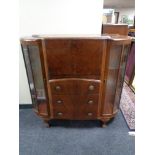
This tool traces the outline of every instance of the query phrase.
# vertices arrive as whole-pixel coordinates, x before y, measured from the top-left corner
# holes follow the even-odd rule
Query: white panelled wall
[[[33,34],[100,34],[101,32],[102,17],[103,9],[103,0],[20,0],[20,37],[26,36],[30,36]],[[20,86],[19,91],[19,103],[22,104],[31,104],[31,99],[28,85],[26,73],[22,55],[21,48],[19,52],[20,59],[19,64],[19,82]]]

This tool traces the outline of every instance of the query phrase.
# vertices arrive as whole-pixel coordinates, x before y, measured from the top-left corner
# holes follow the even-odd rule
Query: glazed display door
[[[31,93],[32,100],[32,104],[35,111],[40,113],[42,115],[48,115],[47,107],[48,105],[47,95],[45,89],[45,85],[42,70],[42,68],[40,56],[39,46],[35,45],[22,45],[23,53],[24,58],[26,67],[29,84],[30,89]]]

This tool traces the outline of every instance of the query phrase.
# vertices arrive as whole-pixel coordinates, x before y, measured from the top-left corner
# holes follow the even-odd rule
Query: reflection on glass
[[[32,70],[33,74],[34,84],[35,86],[37,99],[38,107],[39,112],[44,114],[45,113],[46,115],[47,111],[47,103],[45,93],[43,78],[42,73],[41,63],[40,61],[39,48],[36,46],[30,46],[28,47],[29,51],[29,55],[31,63]]]
[[[122,50],[122,46],[113,46],[110,51],[109,67],[109,69],[118,69],[119,67],[120,61]]]
[[[28,54],[28,50],[27,46],[25,46],[23,45],[22,47],[24,59],[25,60],[25,64],[27,72],[28,79],[31,93],[32,102],[33,108],[37,109],[36,92],[35,94],[35,92],[34,83],[32,75],[32,70],[31,69],[30,62]]]
[[[45,93],[43,78],[41,64],[40,59],[39,50],[38,46],[31,46],[29,44],[28,48],[27,57],[27,61],[26,65],[28,69],[30,76],[28,77],[30,82],[30,89],[34,91],[35,93],[32,94],[32,98],[35,98],[35,103],[37,103],[37,107],[35,106],[38,109],[39,113],[46,115],[47,113],[47,101]],[[31,82],[32,81],[34,82]]]
[[[106,110],[106,111],[103,112],[108,114],[113,112],[113,108],[115,99],[115,95],[117,84],[117,79],[119,71],[121,55],[122,51],[122,45],[120,46],[113,46],[110,51],[109,60],[107,79],[106,85],[105,102],[104,106]]]
[[[122,90],[124,80],[125,70],[127,59],[128,52],[129,50],[129,46],[125,46],[124,49],[121,61],[120,72],[119,70],[118,80],[116,92],[117,92],[115,98],[115,105],[114,109],[115,111],[118,107],[119,108],[120,101]]]

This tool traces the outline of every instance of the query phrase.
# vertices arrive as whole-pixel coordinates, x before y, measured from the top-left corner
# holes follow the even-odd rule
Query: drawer
[[[52,94],[72,94],[76,95],[91,94],[98,94],[99,92],[100,80],[94,80],[82,79],[78,79],[74,78],[76,79],[66,79],[54,80],[50,80],[50,86]]]
[[[59,119],[73,119],[77,120],[86,119],[92,119],[97,117],[98,107],[98,95],[93,94],[91,95],[53,95],[52,98],[52,102],[54,118]]]
[[[81,108],[85,109],[90,108],[97,109],[98,105],[98,98],[99,96],[95,94],[90,94],[92,95],[88,94],[90,95],[78,95],[77,98],[76,105],[80,107]]]
[[[73,103],[74,97],[71,95],[52,95],[52,103],[54,107],[71,108],[69,109],[73,108]]]
[[[70,95],[53,95],[52,98],[52,102],[53,110],[54,118],[59,119],[66,119],[73,118],[74,111],[75,107],[74,109],[73,99],[75,99]]]
[[[82,81],[77,81],[79,92],[79,94],[83,94],[81,95],[86,94],[84,95],[91,94],[98,94],[99,92],[100,81],[98,80],[89,80],[85,81],[81,80]]]
[[[98,108],[98,100],[99,96],[97,95],[92,94],[94,95],[90,95],[84,96],[86,95],[80,96],[79,95],[79,100],[77,100],[76,104],[77,108],[76,115],[76,119],[93,119],[97,118]]]
[[[55,108],[53,112],[53,115],[54,119],[74,119],[73,112],[68,111],[65,109],[63,109]]]
[[[75,94],[77,90],[76,87],[76,81],[70,80],[52,80],[52,82],[50,82],[50,86],[52,94]]]
[[[77,115],[75,119],[78,120],[92,120],[97,119],[97,112],[92,111],[88,110],[84,111],[81,111],[78,116]]]

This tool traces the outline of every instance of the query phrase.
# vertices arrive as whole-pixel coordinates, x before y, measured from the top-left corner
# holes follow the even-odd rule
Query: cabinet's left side
[[[44,65],[43,57],[42,40],[40,39],[21,39],[21,46],[24,60],[27,74],[29,85],[32,101],[32,105],[35,112],[39,115],[43,117],[49,117],[50,112],[49,111],[48,96],[47,89],[45,72]]]

